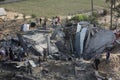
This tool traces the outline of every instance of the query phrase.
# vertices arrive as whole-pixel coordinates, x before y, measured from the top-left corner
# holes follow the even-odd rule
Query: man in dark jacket
[[[99,58],[95,58],[94,62],[95,66],[95,69],[98,70],[98,67],[100,63],[100,59]]]

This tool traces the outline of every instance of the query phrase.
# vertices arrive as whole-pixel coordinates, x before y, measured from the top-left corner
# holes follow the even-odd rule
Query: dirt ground
[[[13,36],[20,31],[20,27],[23,23],[23,21],[22,20],[19,20],[15,21],[6,21],[5,24],[1,24],[0,27],[1,25],[0,30],[0,39],[6,38],[6,37],[11,35],[12,36]]]
[[[110,58],[110,62],[106,63],[105,58],[105,54],[103,57],[102,62],[101,62],[99,67],[99,71],[105,74],[106,74],[107,77],[110,77],[114,79],[112,80],[119,80],[120,78],[120,54],[119,53],[117,54],[111,54]]]
[[[0,39],[2,39],[6,37],[8,35],[14,35],[21,30],[20,29],[20,28],[22,24],[26,23],[27,22],[22,19],[24,19],[23,14],[17,12],[6,10],[7,16],[4,16],[0,17]],[[27,16],[26,14],[25,18],[27,19],[31,18],[31,16]],[[15,16],[18,16],[16,19]]]

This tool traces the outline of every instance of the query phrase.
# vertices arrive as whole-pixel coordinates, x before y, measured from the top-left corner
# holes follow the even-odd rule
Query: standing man
[[[39,18],[36,18],[36,22],[38,26],[39,23]]]
[[[52,18],[52,24],[54,28],[55,25],[55,17]]]
[[[40,26],[42,23],[42,18],[40,16],[39,22],[40,20]]]
[[[14,58],[14,54],[12,48],[10,46],[9,50],[9,54],[10,60],[12,60],[13,62]]]
[[[106,62],[109,62],[110,58],[110,49],[108,47],[106,55]]]
[[[58,18],[58,22],[60,25],[61,20],[59,16],[56,18]]]
[[[31,64],[30,66],[30,62],[28,66],[27,65],[28,70],[28,74],[33,75],[33,70]]]
[[[48,19],[45,17],[44,20],[43,26],[46,30],[46,27]]]
[[[100,59],[99,58],[95,58],[94,62],[95,66],[95,69],[98,70],[98,67],[100,63]]]

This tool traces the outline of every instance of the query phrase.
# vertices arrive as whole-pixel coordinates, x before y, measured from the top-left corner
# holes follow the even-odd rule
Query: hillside
[[[67,15],[81,12],[82,10],[82,12],[85,11],[89,11],[91,10],[91,6],[90,2],[91,4],[90,0],[26,0],[24,1],[13,3],[0,5],[0,7],[4,7],[10,10],[15,11],[22,13],[29,14],[29,15],[34,14],[38,16],[47,16],[49,17],[57,15]],[[101,8],[102,7],[106,6],[106,3],[105,5],[104,0],[94,0],[94,8],[97,9]]]

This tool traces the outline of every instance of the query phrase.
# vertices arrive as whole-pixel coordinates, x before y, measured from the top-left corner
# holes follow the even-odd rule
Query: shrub
[[[96,18],[100,17],[100,14],[97,12],[93,12],[93,15],[92,16]]]
[[[94,12],[92,13],[94,14],[89,16],[89,21],[93,24],[98,24],[98,23],[97,19],[101,16],[100,15],[98,12]]]
[[[31,15],[32,18],[36,18],[36,15],[34,14]]]
[[[88,16],[80,14],[78,14],[76,15],[71,18],[71,20],[80,21],[88,21],[89,20]]]
[[[93,25],[94,23],[98,24],[97,17],[89,15],[91,16],[89,16],[89,20]]]

